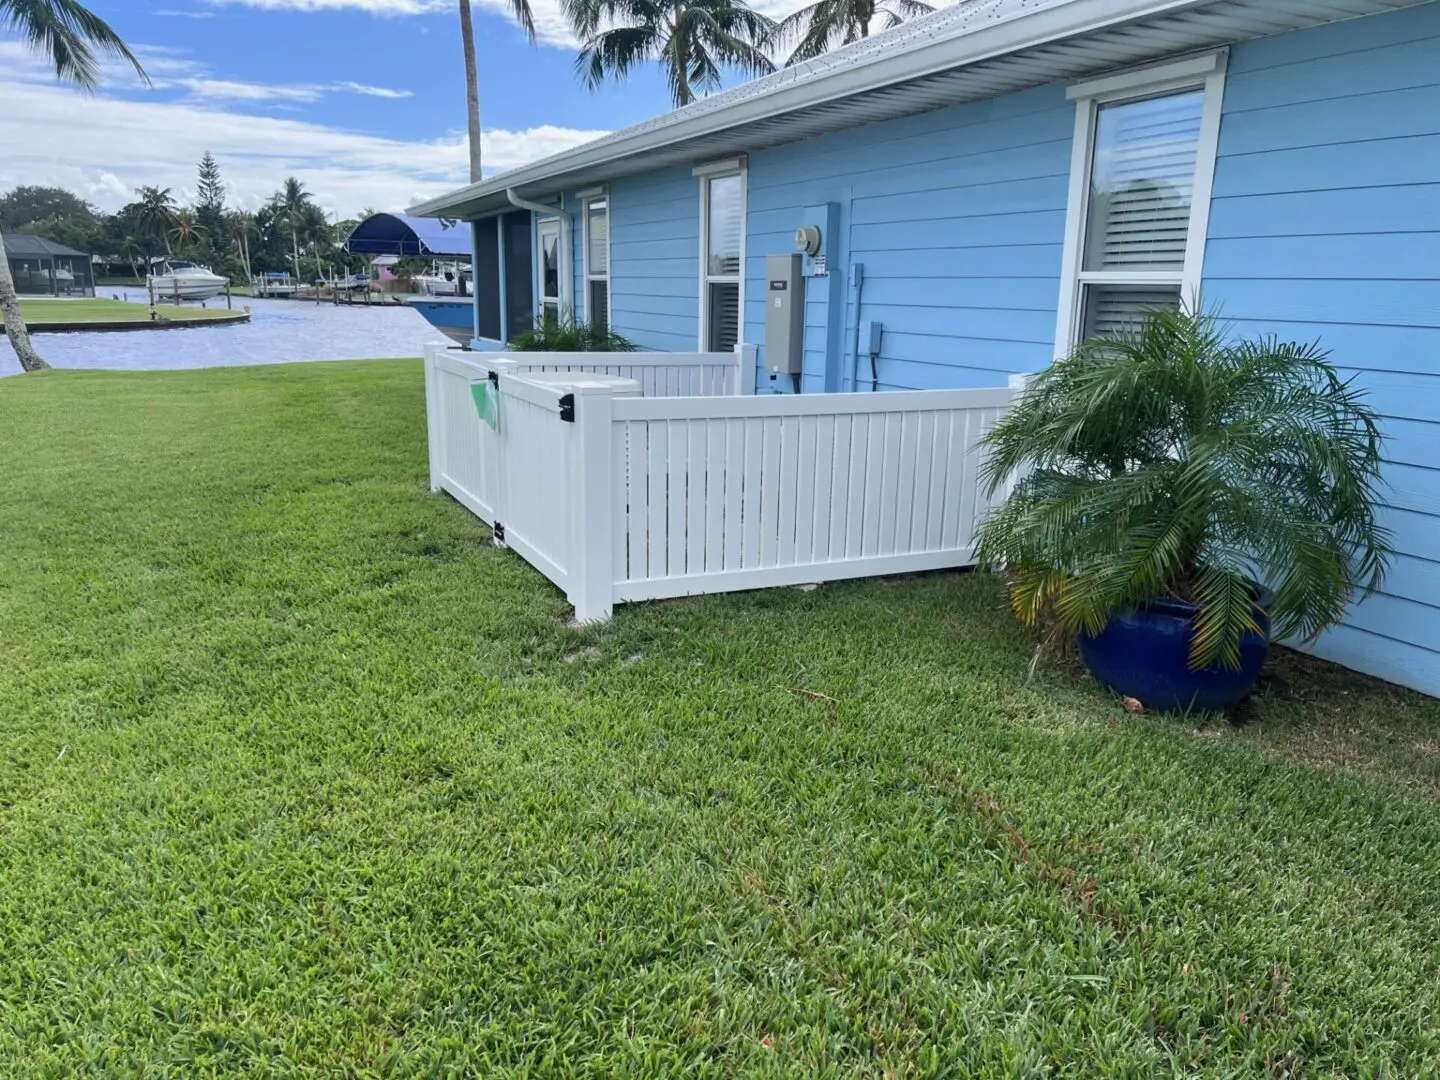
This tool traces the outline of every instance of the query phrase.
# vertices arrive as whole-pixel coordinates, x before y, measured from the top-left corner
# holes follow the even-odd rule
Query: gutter
[[[406,212],[418,216],[443,216],[463,205],[505,191],[514,203],[513,189],[642,154],[735,127],[739,127],[988,60],[1121,24],[1204,6],[1213,0],[1054,0],[1036,10],[987,26],[962,28],[954,34],[922,45],[842,68],[831,74],[797,80],[789,86],[755,94],[729,105],[628,136],[589,144],[421,203]]]

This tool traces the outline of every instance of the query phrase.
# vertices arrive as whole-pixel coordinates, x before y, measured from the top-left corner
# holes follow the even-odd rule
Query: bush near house
[[[613,1076],[1422,1076],[1440,1074],[1440,829],[1436,702],[1282,652],[1243,726],[1129,715],[1069,670],[1025,672],[1031,644],[988,575],[954,574],[626,606],[608,626],[570,628],[560,595],[459,505],[427,491],[422,376],[417,360],[139,374],[51,372],[0,386],[0,957],[0,1076]]]
[[[638,345],[613,331],[570,316],[559,318],[538,318],[534,326],[511,339],[507,349],[519,352],[632,352],[640,350]]]

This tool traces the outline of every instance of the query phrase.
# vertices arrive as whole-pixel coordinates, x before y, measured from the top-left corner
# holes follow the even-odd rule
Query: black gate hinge
[[[568,393],[560,397],[559,402],[559,416],[562,421],[574,423],[575,419],[575,402],[573,393]]]
[[[499,379],[499,372],[494,370],[488,371],[488,378],[490,382],[498,387]]]

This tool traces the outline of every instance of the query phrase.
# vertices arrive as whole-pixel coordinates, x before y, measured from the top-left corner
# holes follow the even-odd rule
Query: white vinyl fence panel
[[[1019,388],[768,396],[727,393],[670,396],[670,387],[753,386],[754,352],[747,346],[724,372],[711,354],[643,354],[612,363],[615,354],[461,354],[436,345],[425,352],[432,488],[443,488],[497,529],[496,534],[564,590],[581,621],[607,618],[617,602],[972,565],[975,527],[990,507],[980,493],[980,440],[1014,399]],[[470,384],[490,379],[499,395],[498,429],[478,419]],[[658,391],[641,398],[615,396],[611,386],[584,380],[588,372],[619,375],[647,383]],[[526,378],[534,370],[576,372],[572,389]]]
[[[1012,400],[1013,390],[1003,389],[735,398],[698,404],[686,399],[621,399],[613,402],[612,463],[617,501],[612,554],[616,601],[633,600],[951,567],[972,563],[975,526],[988,506],[980,495],[978,442]]]

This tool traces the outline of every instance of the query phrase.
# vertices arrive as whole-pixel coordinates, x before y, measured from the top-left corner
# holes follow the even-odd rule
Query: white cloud
[[[454,15],[455,0],[205,0],[217,6],[243,6],[261,10],[310,12],[348,10],[386,18],[444,13]],[[539,45],[573,50],[578,44],[564,15],[561,0],[530,0]],[[815,0],[752,0],[755,9],[778,21]],[[513,21],[512,0],[473,0],[474,6]],[[946,7],[958,0],[932,0],[933,6]]]
[[[267,101],[312,102],[332,93],[348,93],[387,99],[401,99],[413,96],[412,91],[365,85],[349,81],[326,84],[269,84],[203,77],[189,77],[174,80],[155,79],[153,86],[158,89],[180,88],[189,92],[191,98],[199,100],[269,102]]]
[[[350,81],[343,81],[331,84],[331,89],[338,91],[347,91],[361,95],[387,99],[402,99],[412,97],[414,92],[407,90],[399,90],[362,84]]]
[[[212,11],[200,10],[187,10],[157,9],[152,13],[159,17],[202,19],[214,18],[216,13]]]
[[[196,162],[207,149],[217,157],[233,200],[253,208],[261,204],[289,174],[299,176],[325,209],[348,215],[365,205],[396,209],[460,186],[467,180],[467,157],[463,133],[426,141],[410,141],[346,131],[296,119],[250,115],[213,102],[136,100],[102,95],[85,99],[54,82],[53,76],[17,43],[0,42],[0,147],[0,192],[20,183],[56,184],[76,191],[105,209],[114,210],[131,198],[135,187],[146,184],[172,187],[183,197],[192,197]],[[488,169],[500,170],[555,153],[604,133],[545,125],[522,131],[486,131],[483,146]]]

